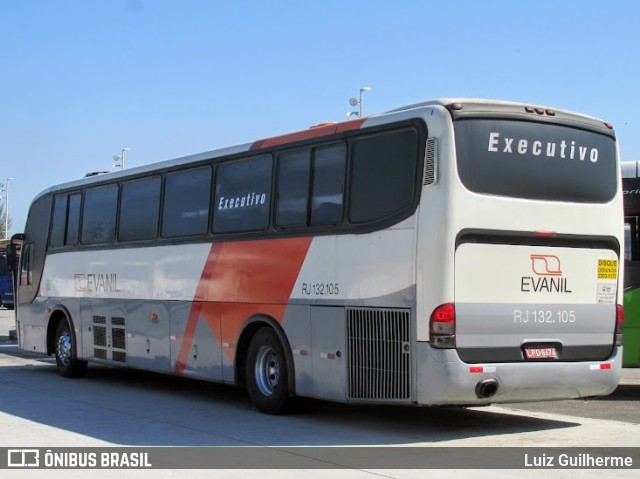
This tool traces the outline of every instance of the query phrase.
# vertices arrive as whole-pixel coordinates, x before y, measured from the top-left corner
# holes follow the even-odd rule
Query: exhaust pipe
[[[480,399],[484,399],[492,397],[497,393],[499,385],[497,380],[493,379],[486,379],[477,383],[475,388],[475,392],[476,396]]]

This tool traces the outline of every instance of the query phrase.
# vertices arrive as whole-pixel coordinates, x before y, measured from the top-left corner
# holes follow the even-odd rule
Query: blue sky
[[[613,124],[618,135],[622,160],[640,160],[640,96],[638,92],[640,1],[563,0],[435,1],[325,0],[321,1],[175,0],[0,0],[0,182],[10,177],[11,233],[22,231],[31,199],[48,186],[82,177],[86,172],[112,169],[112,157],[125,147],[127,168],[302,129],[324,121],[342,121],[351,108],[347,101],[366,85],[373,89],[365,95],[365,114],[378,113],[410,103],[440,97],[485,97],[548,105],[595,115]]]

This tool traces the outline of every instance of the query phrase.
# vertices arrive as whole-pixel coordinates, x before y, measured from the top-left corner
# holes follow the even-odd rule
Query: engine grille
[[[349,399],[402,400],[410,399],[411,391],[411,380],[410,314],[409,310],[391,309],[355,308],[347,310],[348,391]]]

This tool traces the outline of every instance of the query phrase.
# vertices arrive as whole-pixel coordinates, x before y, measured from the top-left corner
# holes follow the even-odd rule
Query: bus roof
[[[342,125],[361,123],[367,119],[381,117],[390,114],[412,110],[437,107],[447,108],[455,119],[457,115],[471,114],[476,115],[483,113],[530,116],[532,112],[524,109],[534,108],[543,112],[538,114],[548,121],[551,119],[582,124],[592,130],[599,130],[603,133],[614,136],[612,129],[604,126],[604,122],[598,118],[574,112],[549,107],[509,101],[486,99],[458,98],[438,98],[431,100],[412,104],[385,112],[368,116],[362,119],[336,123],[315,125],[310,129],[318,132],[312,136],[321,136],[343,131]],[[40,192],[34,200],[47,194],[62,190],[77,188],[89,185],[102,183],[106,180],[124,179],[142,174],[222,157],[246,152],[259,146],[260,148],[283,142],[276,142],[270,141],[279,139],[293,141],[309,136],[304,134],[310,130],[299,130],[298,132],[282,135],[247,143],[217,149],[140,166],[112,172],[98,172],[79,179],[52,186]],[[460,105],[459,109],[452,105]]]

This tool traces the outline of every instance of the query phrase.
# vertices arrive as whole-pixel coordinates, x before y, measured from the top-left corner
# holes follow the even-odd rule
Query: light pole
[[[13,178],[6,178],[6,182],[1,186],[4,186],[5,198],[5,230],[4,239],[7,240],[8,238],[9,216],[9,181],[15,179]]]
[[[359,112],[352,111],[354,112],[347,112],[347,117],[349,118],[352,116],[357,116],[362,119],[363,113],[363,94],[371,90],[371,87],[362,87],[359,91],[359,98],[351,98],[348,103],[352,106],[359,106]]]
[[[130,151],[130,148],[125,147],[121,149],[121,155],[114,155],[113,157],[114,161],[118,162],[119,160],[120,164],[116,164],[112,165],[114,168],[118,166],[123,170],[125,167],[125,151]]]

